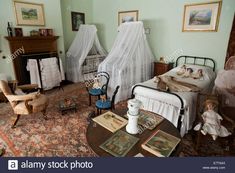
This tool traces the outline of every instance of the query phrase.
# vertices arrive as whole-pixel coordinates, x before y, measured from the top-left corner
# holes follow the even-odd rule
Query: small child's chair
[[[114,102],[115,104],[115,98],[120,86],[117,86],[112,96],[112,97],[111,101],[110,98],[108,98],[105,100],[100,99],[96,101],[97,115],[100,115],[102,110],[107,110],[109,109],[114,110],[115,108]]]
[[[96,77],[98,80],[99,81],[103,76],[105,80],[101,87],[102,88],[88,88],[87,86],[87,90],[89,95],[89,106],[91,106],[91,96],[97,96],[99,100],[100,96],[100,95],[105,94],[107,94],[107,90],[110,77],[108,73],[106,72],[97,72]]]

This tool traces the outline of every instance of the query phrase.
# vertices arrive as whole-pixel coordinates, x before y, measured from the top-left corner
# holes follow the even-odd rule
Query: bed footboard
[[[178,121],[177,125],[177,129],[178,129],[180,133],[182,123],[182,119],[184,114],[184,103],[181,97],[178,95],[177,94],[166,91],[163,91],[156,88],[154,88],[147,86],[139,84],[137,85],[136,85],[132,88],[131,97],[132,98],[134,98],[135,97],[134,92],[135,88],[137,87],[141,87],[146,88],[160,92],[162,92],[172,95],[176,96],[179,100],[181,104],[181,108],[180,109]]]

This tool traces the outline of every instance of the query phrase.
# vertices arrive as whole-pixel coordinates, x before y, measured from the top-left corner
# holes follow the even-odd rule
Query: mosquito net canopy
[[[129,98],[131,94],[131,89],[133,85],[147,80],[151,78],[152,68],[152,64],[154,57],[151,51],[145,36],[143,24],[140,20],[139,22],[134,22],[124,23],[119,26],[118,30],[118,34],[115,41],[113,46],[110,52],[106,58],[99,66],[98,71],[107,71],[110,75],[110,81],[109,85],[108,94],[111,96],[117,85],[121,86],[116,96],[115,102],[117,102]]]
[[[91,54],[98,54],[104,56],[106,55],[106,53],[99,41],[97,34],[97,29],[95,25],[80,25],[79,30],[69,49],[67,53],[67,79],[74,82],[84,81],[84,77],[82,73],[82,65],[84,62],[89,52],[91,52]]]

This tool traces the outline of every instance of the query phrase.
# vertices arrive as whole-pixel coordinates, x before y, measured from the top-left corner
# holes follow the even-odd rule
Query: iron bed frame
[[[183,64],[189,64],[205,66],[210,67],[215,71],[215,61],[213,59],[205,57],[190,56],[186,55],[181,55],[183,56],[179,56],[176,61],[176,68],[179,64],[180,66],[180,60],[181,62],[183,58]],[[183,100],[178,94],[170,92],[171,91],[165,91],[155,88],[154,88],[147,86],[139,84],[136,84],[132,89],[131,94],[131,98],[133,98],[135,97],[134,92],[135,88],[140,87],[147,88],[153,90],[154,90],[176,96],[179,100],[181,105],[180,107],[179,116],[177,124],[177,128],[179,131],[180,132],[181,127],[182,123],[182,119],[185,111],[184,108],[184,104]],[[202,65],[201,63],[197,63],[197,60],[201,60],[203,61]],[[192,59],[194,61],[189,63],[188,59]],[[207,62],[211,62],[212,64],[211,66],[207,64]]]

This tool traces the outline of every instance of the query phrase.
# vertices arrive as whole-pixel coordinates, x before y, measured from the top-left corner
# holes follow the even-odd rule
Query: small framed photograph
[[[217,1],[219,2],[214,2],[195,4],[185,5],[184,8],[183,28],[183,32],[188,31],[212,31],[216,32],[218,28],[219,22],[219,18],[221,9],[222,1]]]
[[[85,24],[85,15],[84,13],[76,12],[71,12],[71,19],[72,27],[72,31],[78,31],[81,24]]]
[[[30,31],[30,36],[39,36],[39,34],[40,36],[39,31],[35,30],[31,30],[33,31]]]
[[[14,28],[16,38],[17,37],[22,37],[23,36],[23,32],[22,28]]]
[[[53,36],[53,29],[47,29],[47,36]]]
[[[118,25],[120,25],[122,23],[129,22],[138,21],[138,10],[134,10],[132,11],[122,11],[118,12]]]
[[[39,32],[40,36],[47,36],[47,29],[39,29]]]
[[[14,2],[14,6],[16,19],[17,25],[23,25],[40,26],[44,26],[45,24],[44,11],[43,4],[30,3],[28,2],[12,1]]]

